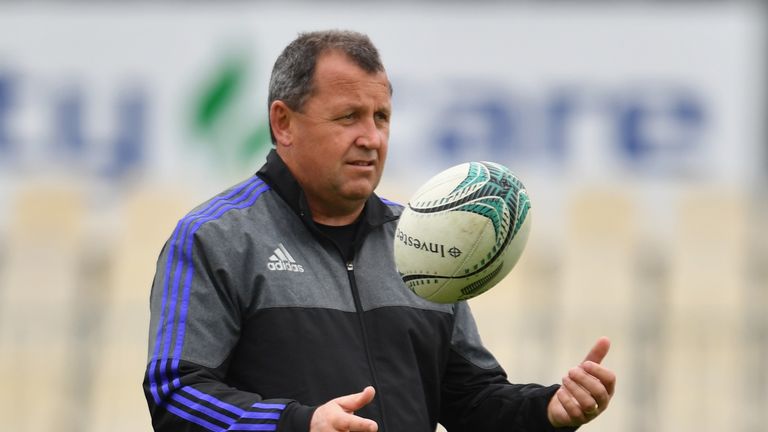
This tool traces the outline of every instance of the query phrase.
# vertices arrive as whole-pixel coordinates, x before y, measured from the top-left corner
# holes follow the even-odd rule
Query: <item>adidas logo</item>
[[[274,254],[269,257],[269,261],[267,264],[267,268],[271,271],[281,271],[304,272],[303,266],[297,264],[295,260],[280,242],[277,249],[275,249]]]

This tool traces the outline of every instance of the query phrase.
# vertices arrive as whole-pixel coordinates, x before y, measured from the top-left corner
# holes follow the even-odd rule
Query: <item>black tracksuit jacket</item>
[[[258,174],[199,206],[181,220],[161,252],[151,294],[151,315],[148,362],[143,386],[155,431],[219,431],[232,430],[306,432],[315,408],[333,398],[361,391],[368,384],[377,388],[375,400],[355,414],[377,421],[381,432],[433,432],[439,421],[449,432],[518,431],[551,431],[546,415],[546,405],[558,387],[510,384],[498,363],[482,345],[468,305],[464,302],[448,305],[431,303],[416,296],[405,287],[393,263],[393,237],[401,206],[372,195],[367,201],[352,260],[347,262],[333,242],[319,232],[312,221],[303,192],[274,150]]]

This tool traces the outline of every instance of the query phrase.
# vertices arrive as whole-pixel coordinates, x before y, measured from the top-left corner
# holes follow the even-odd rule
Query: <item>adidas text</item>
[[[287,271],[300,272],[304,272],[303,266],[295,264],[289,262],[279,261],[277,262],[270,262],[267,264],[267,268],[272,271]]]

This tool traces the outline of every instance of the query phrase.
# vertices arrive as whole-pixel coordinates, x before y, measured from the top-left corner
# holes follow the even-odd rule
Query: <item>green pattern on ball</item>
[[[516,225],[514,229],[513,235],[517,235],[517,234],[526,218],[529,211],[531,207],[530,200],[525,190],[526,189],[521,189],[518,197],[519,203],[517,207],[518,211],[516,218]]]
[[[451,194],[452,195],[474,184],[483,183],[489,180],[488,173],[489,172],[485,170],[483,165],[479,163],[471,162],[466,177],[454,190]]]
[[[511,217],[514,216],[515,225],[512,230],[511,237],[517,234],[530,208],[530,201],[522,183],[519,179],[513,176],[506,167],[494,163],[484,162],[471,162],[466,177],[453,191],[451,195],[459,193],[463,190],[477,184],[483,184],[480,188],[472,192],[467,198],[467,202],[455,209],[459,211],[464,211],[480,215],[489,219],[494,227],[496,248],[500,248],[508,239]]]

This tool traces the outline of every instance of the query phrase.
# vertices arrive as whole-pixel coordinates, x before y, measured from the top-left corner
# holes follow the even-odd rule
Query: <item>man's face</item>
[[[378,184],[382,174],[387,153],[391,107],[390,85],[385,72],[369,74],[341,53],[333,51],[321,54],[316,64],[314,80],[314,90],[300,111],[292,113],[291,128],[291,144],[285,148],[285,160],[293,173],[302,185],[310,202],[324,206],[355,207],[368,198]]]

